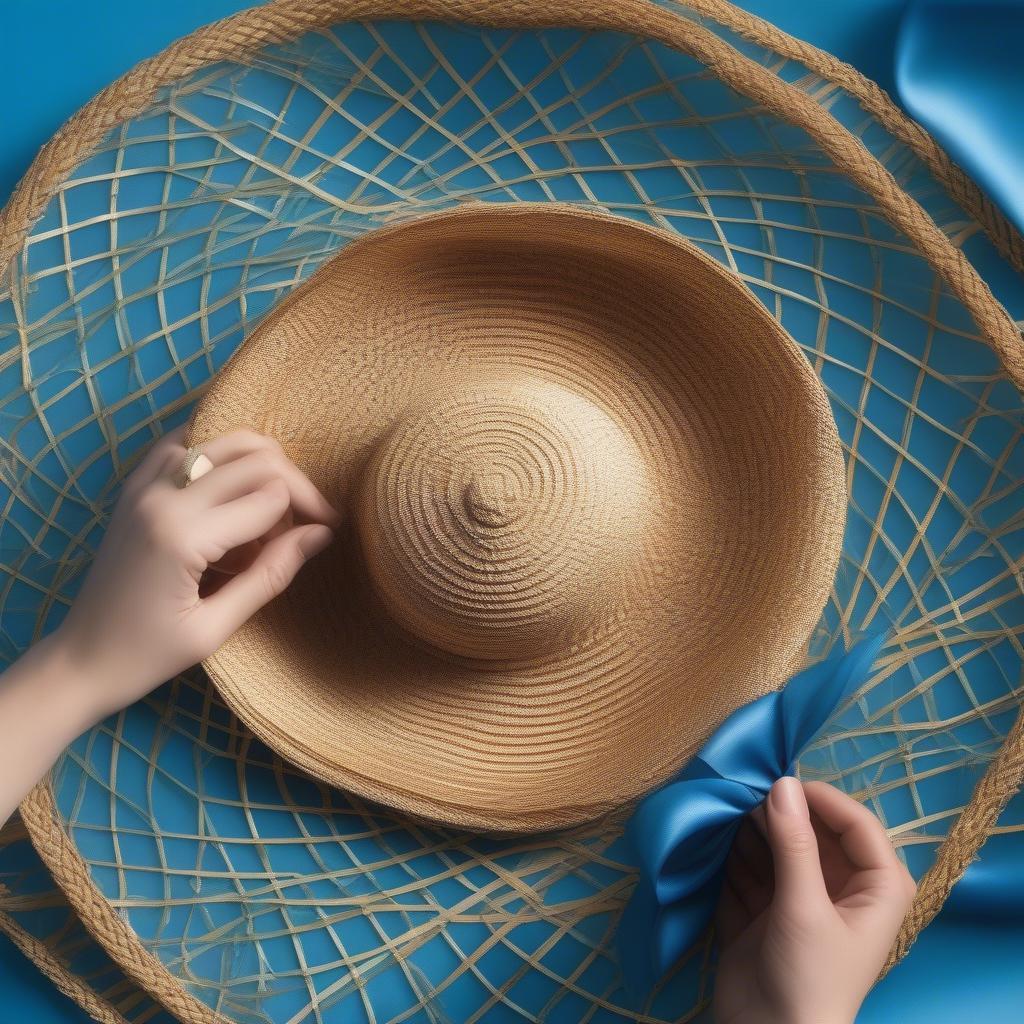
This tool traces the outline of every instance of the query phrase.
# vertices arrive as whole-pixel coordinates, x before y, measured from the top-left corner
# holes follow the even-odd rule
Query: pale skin
[[[730,856],[716,923],[720,954],[714,997],[715,1024],[852,1024],[864,998],[880,972],[915,893],[915,882],[896,854],[879,820],[865,807],[830,785],[787,777],[775,783],[766,801],[743,823]]]
[[[128,479],[86,581],[63,623],[0,676],[0,822],[5,821],[73,739],[104,718],[148,694],[156,686],[210,655],[249,617],[288,586],[306,562],[330,545],[340,514],[271,439],[243,430],[214,439],[202,447],[214,467],[185,489],[174,478],[186,455],[180,430],[160,440]],[[717,925],[721,954],[714,1001],[718,1024],[850,1024],[883,963],[915,889],[878,820],[864,807],[828,785],[783,779],[740,831],[729,865]]]
[[[328,546],[341,517],[305,475],[285,457],[276,441],[248,431],[233,432],[203,445],[214,469],[184,489],[174,479],[186,455],[181,430],[160,440],[128,479],[85,583],[61,626],[32,648],[0,677],[0,821],[4,821],[72,739],[102,719],[144,696],[162,682],[213,653],[247,618],[285,589],[304,563]],[[226,575],[209,570],[228,561],[236,572]]]

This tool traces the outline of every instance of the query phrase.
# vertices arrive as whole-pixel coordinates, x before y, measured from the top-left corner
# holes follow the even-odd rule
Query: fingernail
[[[317,524],[309,527],[299,536],[298,545],[303,555],[308,559],[319,553],[330,544],[334,536],[333,532],[329,527]]]
[[[809,820],[809,812],[801,783],[795,777],[783,776],[773,786],[770,793],[770,799],[773,809],[783,814],[797,816],[805,820]]]

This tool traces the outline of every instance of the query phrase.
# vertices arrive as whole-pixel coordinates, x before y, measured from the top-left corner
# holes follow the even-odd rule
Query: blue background
[[[0,0],[0,94],[4,101],[0,121],[4,143],[0,165],[0,201],[4,201],[38,149],[69,115],[118,75],[197,26],[247,6],[237,0],[184,0],[148,8],[122,0],[85,4],[63,0]],[[860,1024],[1018,1020],[1024,987],[1020,966],[1024,953],[1024,928],[984,926],[959,917],[955,907],[944,913],[919,941],[908,959],[873,992],[859,1018]],[[842,57],[894,93],[894,46],[905,3],[894,0],[826,0],[814,5],[802,0],[747,0],[739,5],[769,19],[784,29]],[[0,1020],[62,1024],[89,1019],[54,989],[10,944],[0,940]],[[993,854],[1011,858],[1016,852],[1004,842]]]

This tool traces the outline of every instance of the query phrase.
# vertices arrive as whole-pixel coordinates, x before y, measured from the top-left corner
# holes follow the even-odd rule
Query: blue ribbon
[[[640,881],[620,923],[617,939],[627,987],[636,992],[647,992],[703,934],[717,905],[725,862],[741,820],[761,803],[776,780],[792,771],[796,760],[840,703],[865,682],[885,637],[877,636],[857,644],[849,653],[818,663],[794,677],[782,690],[771,693],[735,711],[675,780],[643,800],[627,825],[626,834],[639,863]]]
[[[1024,39],[1024,5],[1018,0],[915,0],[905,10],[895,48],[895,76],[900,97],[911,116],[921,123],[1018,228],[1024,232],[1024,189],[1020,188],[1024,169],[1024,132],[1021,128],[1020,100],[1024,86],[1024,66],[1019,58]]]

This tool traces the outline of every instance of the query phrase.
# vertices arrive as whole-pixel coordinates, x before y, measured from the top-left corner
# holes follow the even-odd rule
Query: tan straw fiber
[[[824,79],[825,90],[786,80],[743,53],[700,18],[681,16],[668,2],[660,7],[643,0],[543,0],[272,0],[186,36],[106,88],[63,127],[43,149],[0,216],[0,275],[27,261],[29,232],[76,167],[97,151],[107,133],[144,112],[164,88],[220,61],[251,61],[268,45],[294,39],[308,31],[359,18],[432,19],[516,28],[561,25],[635,33],[696,57],[725,84],[801,130],[875,202],[880,217],[899,230],[939,273],[1001,359],[1006,373],[1020,387],[1024,382],[1024,356],[1019,331],[961,251],[962,239],[951,241],[890,171],[830,111],[833,86],[840,85],[872,117],[915,153],[959,205],[975,219],[1019,271],[1023,267],[1020,236],[920,127],[904,115],[879,88],[847,65],[720,0],[695,0],[686,7],[776,52],[801,61]],[[145,946],[121,912],[102,895],[59,816],[50,784],[39,785],[23,804],[25,822],[41,854],[75,911],[127,973],[185,1021],[206,1024],[226,1018],[206,1005]],[[949,889],[985,839],[1000,808],[1019,787],[1024,766],[1024,730],[1019,722],[937,855],[934,868],[925,876],[892,958],[902,957],[918,932],[939,909]],[[54,977],[71,970],[25,945],[26,951]],[[103,1019],[75,986],[69,972],[64,985],[99,1019]]]
[[[241,629],[204,665],[233,709],[270,745],[318,777],[402,809],[452,823],[507,829],[541,829],[591,818],[665,780],[732,709],[779,685],[797,660],[827,597],[839,556],[846,506],[843,461],[824,389],[796,346],[754,296],[715,261],[670,233],[565,206],[517,204],[513,207],[470,206],[378,231],[353,244],[270,315],[215,381],[193,416],[190,445],[243,426],[271,435],[347,517],[337,541],[285,594]]]

